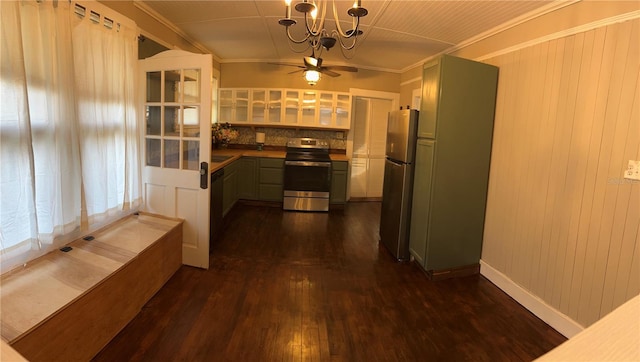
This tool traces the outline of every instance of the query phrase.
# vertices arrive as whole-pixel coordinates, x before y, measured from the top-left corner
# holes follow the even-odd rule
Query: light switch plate
[[[636,180],[640,180],[640,161],[629,160],[627,169],[624,173],[624,177],[625,179]]]

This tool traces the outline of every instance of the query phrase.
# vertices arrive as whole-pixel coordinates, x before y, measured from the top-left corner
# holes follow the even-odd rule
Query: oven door
[[[331,162],[299,161],[285,161],[284,170],[284,210],[328,211],[331,183]]]

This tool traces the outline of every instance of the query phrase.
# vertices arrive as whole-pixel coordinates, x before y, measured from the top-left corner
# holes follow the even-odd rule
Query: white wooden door
[[[209,252],[210,178],[208,170],[211,150],[212,55],[200,55],[177,50],[169,50],[140,61],[140,82],[142,90],[142,109],[145,120],[142,125],[143,184],[145,204],[143,210],[152,213],[184,219],[183,232],[183,264],[207,269],[209,265]]]
[[[388,99],[383,99],[359,97],[354,97],[353,146],[351,179],[350,196],[356,198],[367,198],[372,199],[381,198],[384,176],[386,137],[386,130],[388,113],[392,108],[392,101]]]

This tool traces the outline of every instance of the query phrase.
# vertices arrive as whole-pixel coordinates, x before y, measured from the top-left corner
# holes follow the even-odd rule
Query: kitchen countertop
[[[212,158],[220,156],[228,156],[231,158],[218,162],[211,162],[211,167],[210,172],[212,173],[220,169],[221,169],[242,157],[252,157],[275,158],[285,158],[286,152],[284,151],[263,150],[263,151],[243,149],[218,149],[214,150],[213,149],[211,154]],[[349,157],[344,154],[330,154],[331,161],[349,161]]]

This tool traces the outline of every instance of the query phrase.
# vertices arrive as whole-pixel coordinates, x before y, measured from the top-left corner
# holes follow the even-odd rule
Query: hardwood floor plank
[[[133,360],[238,361],[409,361],[454,360],[495,361],[532,360],[559,344],[566,339],[526,310],[483,277],[475,276],[433,282],[413,263],[396,263],[383,246],[378,245],[380,202],[348,203],[344,209],[323,213],[286,212],[274,207],[238,204],[227,216],[225,232],[212,249],[210,270],[206,271],[183,266],[131,323],[95,357],[95,361]]]

